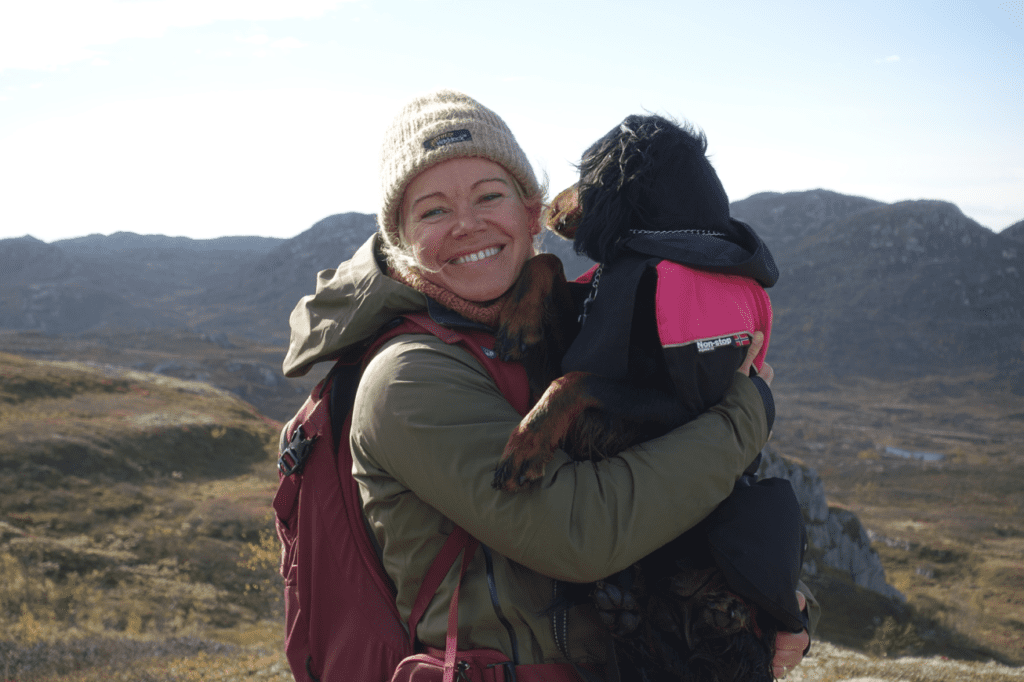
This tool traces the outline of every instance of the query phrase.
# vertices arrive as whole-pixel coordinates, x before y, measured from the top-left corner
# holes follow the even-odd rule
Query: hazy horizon
[[[979,224],[999,232],[1024,216],[1024,0],[938,0],[816,5],[745,1],[695,8],[667,0],[641,0],[627,8],[610,0],[517,3],[513,6],[454,0],[260,0],[38,0],[32,3],[6,3],[0,14],[0,238],[29,234],[44,241],[121,231],[199,238],[233,235],[293,237],[329,214],[376,211],[378,148],[383,128],[402,104],[417,93],[441,87],[459,88],[503,116],[553,194],[573,181],[574,165],[583,149],[627,115],[646,110],[690,121],[708,134],[709,153],[731,199],[820,188],[885,202],[930,199],[952,202]]]

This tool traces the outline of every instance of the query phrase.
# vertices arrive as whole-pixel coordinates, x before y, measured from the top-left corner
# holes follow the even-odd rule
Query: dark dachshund
[[[778,272],[765,245],[748,226],[729,217],[727,196],[706,156],[706,138],[692,129],[658,116],[630,116],[585,152],[580,167],[580,182],[555,197],[547,227],[574,241],[575,249],[600,264],[585,285],[566,283],[558,257],[541,255],[529,260],[503,312],[496,349],[503,358],[525,362],[537,402],[512,435],[495,473],[494,486],[513,493],[540,479],[559,446],[577,460],[600,460],[668,431],[692,419],[720,401],[744,359],[755,331],[764,332],[765,342],[754,363],[760,370],[770,333],[771,309],[763,289],[776,281]],[[756,461],[727,501],[704,522],[634,566],[587,589],[616,638],[622,672],[639,680],[771,680],[774,636],[779,627],[796,630],[802,625],[794,594],[802,558],[802,516],[787,481],[755,481]],[[778,570],[765,572],[760,558],[751,566],[749,547],[736,547],[739,537],[769,543],[763,551],[780,555]],[[568,599],[579,599],[578,588],[566,586]]]

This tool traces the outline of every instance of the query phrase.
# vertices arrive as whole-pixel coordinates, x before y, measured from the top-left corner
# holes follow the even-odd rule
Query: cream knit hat
[[[404,107],[385,133],[380,164],[381,192],[377,219],[380,231],[389,248],[399,248],[398,222],[404,190],[416,175],[436,163],[457,157],[482,157],[497,163],[507,170],[520,185],[525,197],[531,197],[540,193],[540,187],[527,157],[502,119],[492,111],[464,94],[449,90],[441,90],[416,98]]]

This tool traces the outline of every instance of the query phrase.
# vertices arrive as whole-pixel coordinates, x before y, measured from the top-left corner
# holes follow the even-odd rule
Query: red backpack
[[[351,474],[352,462],[349,441],[352,402],[363,367],[385,341],[405,333],[430,333],[450,344],[461,344],[484,365],[505,397],[523,415],[529,407],[529,388],[523,366],[498,360],[492,351],[494,336],[482,331],[443,328],[423,313],[406,315],[380,334],[363,352],[338,360],[325,379],[317,385],[288,428],[289,443],[279,459],[280,486],[274,500],[277,530],[283,549],[281,570],[285,583],[286,653],[295,679],[300,682],[385,682],[391,679],[400,662],[416,654],[415,625],[447,573],[464,550],[463,572],[477,542],[460,528],[451,535],[424,578],[406,631],[395,604],[394,588],[383,569],[363,516],[358,486]],[[572,679],[572,667],[552,665],[520,665],[518,679]],[[516,671],[491,662],[486,672],[470,679],[515,679]],[[449,627],[448,663],[445,678],[451,680],[456,628]],[[457,590],[449,611],[457,618]]]

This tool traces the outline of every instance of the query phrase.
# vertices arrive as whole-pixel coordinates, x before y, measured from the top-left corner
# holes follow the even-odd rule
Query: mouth
[[[499,246],[493,246],[476,252],[463,255],[448,262],[453,265],[459,265],[479,261],[496,255],[502,251],[503,247]]]

